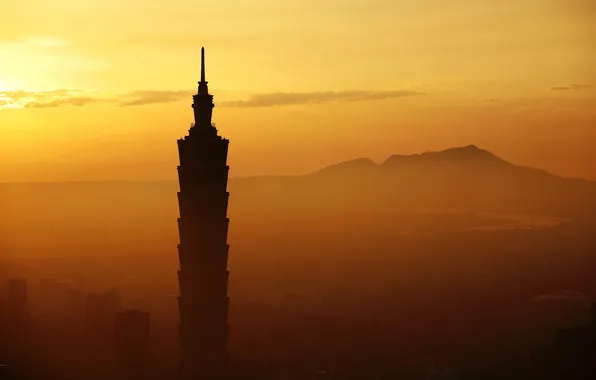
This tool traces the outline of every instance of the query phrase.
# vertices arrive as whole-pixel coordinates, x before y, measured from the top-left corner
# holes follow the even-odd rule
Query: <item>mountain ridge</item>
[[[481,164],[485,163],[500,164],[508,167],[529,170],[551,176],[559,179],[581,181],[596,184],[596,180],[574,177],[569,177],[552,173],[544,169],[514,164],[501,158],[489,151],[473,145],[454,147],[436,151],[426,151],[422,153],[408,154],[392,154],[384,160],[378,163],[367,157],[359,157],[338,162],[304,174],[270,174],[230,177],[232,181],[242,181],[264,179],[271,180],[317,176],[333,173],[339,171],[360,170],[384,168],[391,168],[399,165],[427,163],[470,163]],[[177,180],[102,180],[80,181],[37,181],[15,182],[0,182],[0,185],[13,184],[23,184],[46,185],[55,183],[70,184],[103,183],[107,184],[114,183],[171,183]]]

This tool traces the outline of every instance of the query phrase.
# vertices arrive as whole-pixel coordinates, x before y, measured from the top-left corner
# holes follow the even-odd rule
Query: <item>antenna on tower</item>
[[[201,80],[199,83],[198,93],[201,94],[208,94],[208,89],[205,72],[205,50],[203,46],[201,49]]]
[[[205,82],[205,52],[204,47],[202,47],[201,52],[201,82]]]

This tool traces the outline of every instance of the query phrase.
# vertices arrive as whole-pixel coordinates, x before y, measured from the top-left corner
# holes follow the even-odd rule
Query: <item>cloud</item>
[[[561,91],[566,90],[575,90],[588,89],[592,87],[592,85],[584,84],[573,84],[571,85],[563,86],[559,86],[551,87],[551,90],[557,90]]]
[[[172,102],[180,100],[186,97],[190,97],[192,93],[186,90],[176,91],[145,90],[147,91],[135,91],[123,96],[123,98],[129,98],[129,100],[121,101],[120,106],[138,106],[152,104]]]
[[[94,102],[107,101],[111,99],[104,99],[92,96],[80,90],[58,89],[57,90],[41,91],[14,90],[0,91],[0,108],[54,108],[62,106],[75,106],[80,107]]]
[[[247,100],[221,102],[219,105],[225,107],[267,107],[285,105],[310,104],[333,102],[344,102],[370,100],[378,100],[392,98],[425,95],[421,92],[406,90],[400,91],[343,91],[335,92],[331,91],[321,92],[299,93],[278,93],[256,94],[252,96]]]
[[[186,90],[139,90],[117,96],[105,97],[99,97],[95,94],[79,90],[59,89],[48,91],[8,90],[4,91],[0,90],[0,108],[53,108],[65,106],[75,106],[79,107],[98,102],[113,102],[122,107],[150,105],[154,104],[176,102],[191,97],[193,92]],[[219,102],[217,106],[230,107],[267,107],[285,105],[312,104],[335,102],[347,102],[369,100],[378,100],[391,98],[415,96],[425,94],[417,91],[405,90],[401,91],[354,91],[295,93],[279,93],[257,94],[253,95],[247,100],[227,101]]]
[[[99,97],[95,94],[80,90],[60,89],[55,90],[45,91],[10,90],[0,91],[0,109],[5,108],[55,108],[65,106],[73,106],[80,107],[99,102],[110,102],[117,103],[121,106],[137,106],[178,101],[186,97],[190,97],[191,92],[187,91],[167,91],[155,90],[135,91],[130,93],[117,96],[103,97]]]
[[[100,101],[100,99],[93,98],[89,97],[70,97],[72,98],[60,99],[48,102],[38,103],[40,102],[30,102],[25,104],[24,108],[54,108],[65,105],[70,105],[79,107],[87,105],[87,104]]]

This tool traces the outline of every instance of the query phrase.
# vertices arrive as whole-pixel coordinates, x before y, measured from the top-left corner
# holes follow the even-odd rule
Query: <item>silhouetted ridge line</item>
[[[429,151],[421,154],[407,155],[393,155],[383,162],[382,166],[390,165],[399,162],[441,161],[445,162],[449,161],[472,162],[492,162],[508,163],[490,152],[479,148],[473,145],[463,147],[455,147],[440,151]]]
[[[440,151],[429,151],[421,154],[401,155],[392,155],[378,165],[369,158],[357,158],[326,166],[318,170],[303,174],[284,174],[237,176],[231,176],[230,181],[247,181],[296,179],[316,175],[320,177],[333,173],[342,173],[346,174],[354,172],[379,172],[380,168],[389,169],[423,163],[436,163],[451,164],[455,166],[465,163],[475,163],[481,165],[488,162],[492,168],[517,169],[521,172],[535,176],[549,177],[555,179],[582,182],[589,184],[596,184],[596,181],[579,178],[566,177],[550,173],[545,170],[519,165],[506,161],[486,150],[481,149],[474,145],[455,147]],[[0,186],[17,184],[22,185],[49,185],[58,183],[78,185],[95,184],[150,183],[166,183],[170,184],[177,181],[173,180],[101,180],[79,181],[38,181],[13,183],[9,182],[0,182]]]
[[[357,158],[354,159],[338,163],[324,168],[318,171],[311,173],[311,175],[322,175],[333,174],[350,173],[356,170],[373,170],[379,166],[375,162],[368,158]]]

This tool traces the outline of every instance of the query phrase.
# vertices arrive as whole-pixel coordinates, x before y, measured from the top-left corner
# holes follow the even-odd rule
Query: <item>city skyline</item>
[[[0,22],[0,380],[179,380],[508,379],[594,379],[596,371],[596,219],[596,22],[596,5],[593,0],[327,0],[221,0],[213,3],[188,0],[24,0],[3,5]]]
[[[594,7],[589,1],[525,0],[510,5],[492,0],[477,2],[400,1],[307,3],[290,1],[275,5],[268,1],[253,3],[224,2],[197,7],[190,1],[181,0],[170,3],[142,2],[89,2],[82,6],[66,0],[51,8],[36,0],[30,0],[27,8],[8,4],[1,17],[12,21],[2,23],[0,95],[0,182],[175,179],[169,168],[176,165],[176,151],[164,143],[184,133],[190,121],[185,101],[193,90],[187,78],[198,77],[200,46],[205,45],[215,54],[209,70],[214,83],[222,132],[239,144],[230,157],[232,176],[305,173],[349,158],[368,157],[379,162],[392,154],[408,154],[474,144],[519,164],[541,168],[559,175],[596,179],[593,124],[596,118],[592,105],[595,100]],[[114,25],[107,32],[104,23]]]

